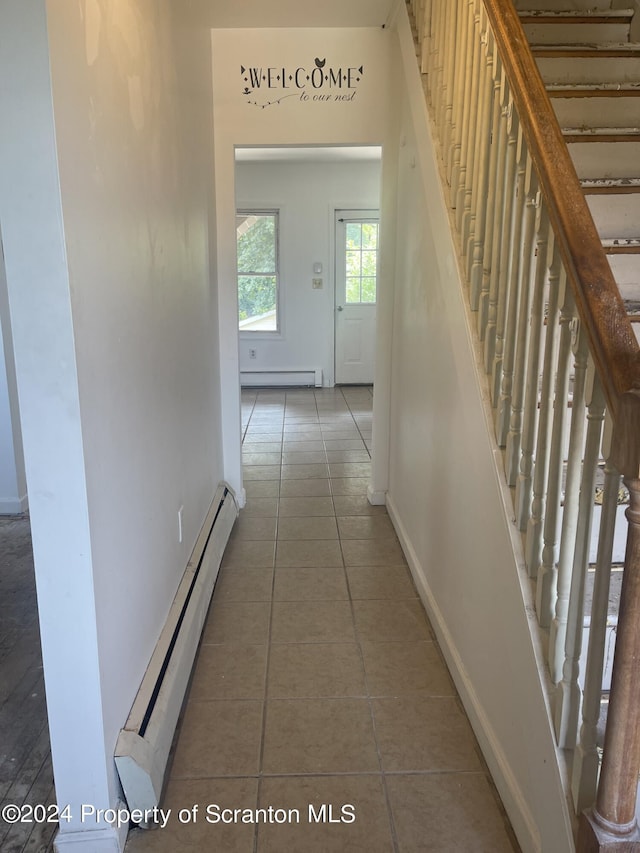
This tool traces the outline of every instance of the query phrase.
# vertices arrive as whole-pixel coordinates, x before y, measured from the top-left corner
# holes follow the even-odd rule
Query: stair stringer
[[[562,853],[573,850],[574,815],[568,801],[567,775],[563,753],[555,747],[548,676],[520,539],[514,523],[511,495],[504,481],[501,452],[494,440],[493,416],[480,345],[475,334],[475,315],[470,313],[458,249],[453,236],[408,18],[403,12],[398,17],[402,99],[398,178],[397,235],[393,322],[388,509],[410,565],[415,582],[488,765],[523,851]]]

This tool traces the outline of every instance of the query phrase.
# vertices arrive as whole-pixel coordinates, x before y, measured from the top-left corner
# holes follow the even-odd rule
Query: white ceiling
[[[380,146],[308,146],[304,147],[261,147],[235,148],[235,162],[341,162],[364,161],[377,161],[381,160],[382,150]]]
[[[277,28],[300,27],[308,28],[323,27],[381,27],[386,23],[391,11],[397,0],[179,0],[180,12],[203,25],[213,28]]]

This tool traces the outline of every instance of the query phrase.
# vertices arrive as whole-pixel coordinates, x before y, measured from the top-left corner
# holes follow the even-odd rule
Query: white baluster
[[[606,460],[603,498],[591,609],[587,658],[582,706],[582,723],[578,740],[574,752],[571,787],[576,812],[580,813],[594,802],[599,771],[599,759],[597,747],[597,730],[601,708],[604,659],[609,602],[611,567],[620,476],[609,460],[612,428],[611,420],[606,418],[602,453]],[[576,719],[579,712],[579,688],[575,685],[572,706],[576,706]],[[565,684],[564,678],[561,686],[563,694],[570,693],[570,684]],[[575,728],[569,723],[566,728],[570,731]]]
[[[485,367],[492,376],[490,388],[491,402],[496,408],[500,391],[508,310],[514,311],[517,304],[516,288],[521,244],[522,213],[524,201],[524,159],[522,155],[522,138],[517,114],[513,110],[509,135],[503,223],[503,237],[500,249],[498,299],[495,333],[485,337]],[[513,302],[514,306],[509,305],[509,299]],[[493,353],[491,349],[491,341],[493,341]]]
[[[560,549],[557,572],[557,594],[555,614],[550,627],[549,650],[549,666],[553,684],[561,681],[564,662],[568,616],[570,601],[573,569],[576,552],[576,539],[578,527],[581,469],[583,458],[586,411],[585,391],[588,351],[587,336],[578,321],[573,320],[574,375],[571,406],[571,423],[560,542]],[[584,566],[578,565],[576,571],[583,574]],[[589,511],[589,501],[583,509]],[[581,593],[577,593],[577,600],[581,599]]]
[[[503,103],[498,128],[498,144],[493,201],[493,207],[490,216],[493,221],[491,228],[491,244],[487,247],[491,257],[489,268],[488,294],[483,280],[478,321],[478,334],[481,341],[485,340],[488,334],[493,338],[490,347],[493,354],[496,318],[498,311],[498,299],[500,279],[500,256],[503,235],[502,230],[505,196],[505,182],[511,148],[510,139],[512,102],[509,97],[506,81],[502,81],[501,92],[502,98],[509,98],[508,106]],[[486,346],[485,348],[485,370],[486,368]]]
[[[456,178],[456,195],[454,199],[454,206],[456,210],[456,226],[459,232],[462,223],[461,219],[464,208],[464,196],[466,185],[466,175],[469,152],[468,148],[470,115],[474,105],[471,100],[473,60],[474,62],[473,37],[474,20],[473,7],[474,0],[468,0],[465,25],[465,37],[466,51],[464,70],[464,80],[461,93],[463,101],[462,105],[459,166]]]
[[[553,252],[554,240],[550,228],[545,204],[543,200],[538,210],[538,219],[536,249],[536,262],[530,320],[529,346],[526,371],[520,467],[516,483],[515,505],[516,519],[520,530],[526,530],[531,511],[533,460],[533,453],[538,413],[539,389],[539,378],[543,316],[544,287],[549,265],[549,257]]]
[[[525,191],[528,158],[521,126],[519,126],[517,148],[517,169],[514,216],[512,222],[512,234],[507,279],[507,313],[503,331],[499,320],[491,388],[496,407],[495,429],[496,439],[499,446],[505,446],[509,427],[512,388],[522,282],[522,266],[525,258],[529,261],[529,254],[523,252],[523,230],[526,224],[527,208],[527,195]]]
[[[494,83],[493,74],[495,41],[487,21],[486,42],[484,53],[483,89],[481,98],[482,110],[479,138],[481,142],[477,169],[478,181],[475,203],[473,239],[469,241],[467,256],[467,267],[469,271],[470,293],[470,303],[472,311],[478,309],[482,284],[485,236],[489,209],[487,195],[490,172],[491,147],[491,131],[493,119],[494,97],[493,99]]]
[[[468,152],[464,194],[461,205],[456,212],[462,248],[466,247],[471,229],[471,217],[473,205],[473,192],[476,179],[475,171],[477,163],[477,139],[480,116],[478,110],[478,103],[480,87],[480,70],[483,59],[483,47],[481,39],[481,23],[480,10],[481,0],[476,0],[474,7],[472,36],[473,42],[473,58],[471,82],[472,82],[467,145]]]
[[[553,409],[553,418],[548,469],[548,480],[546,493],[542,557],[537,576],[536,599],[536,606],[539,622],[542,627],[549,627],[554,614],[557,589],[557,546],[558,516],[560,509],[566,426],[568,418],[569,374],[571,350],[571,324],[574,314],[574,300],[566,279],[566,273],[562,269],[559,285],[559,299],[561,310],[559,321],[560,330]],[[553,362],[551,368],[554,373]]]
[[[471,282],[471,273],[474,261],[474,248],[476,243],[484,238],[484,219],[479,212],[479,207],[486,206],[486,198],[480,198],[480,194],[486,195],[486,186],[489,150],[490,150],[490,115],[492,84],[491,71],[494,57],[489,52],[490,26],[483,5],[479,3],[479,18],[477,36],[479,40],[477,105],[473,147],[474,153],[473,162],[471,194],[469,198],[469,209],[466,219],[463,223],[461,246],[468,281]]]
[[[542,558],[542,539],[551,447],[551,430],[553,410],[553,381],[558,352],[558,320],[557,316],[561,262],[557,242],[554,241],[553,258],[549,273],[548,304],[543,362],[541,377],[540,407],[535,448],[535,459],[531,513],[528,523],[525,547],[525,561],[531,577],[535,577]]]
[[[449,176],[450,198],[451,207],[455,208],[460,184],[460,174],[462,154],[462,142],[465,130],[464,124],[466,100],[468,96],[467,81],[467,46],[469,30],[470,5],[469,0],[458,0],[456,55],[456,81],[454,89],[453,108],[453,121],[451,155]]]
[[[493,76],[493,89],[491,113],[492,118],[491,131],[491,143],[489,155],[489,171],[487,187],[487,210],[483,241],[483,264],[480,290],[477,307],[478,311],[477,323],[478,337],[483,340],[488,318],[491,281],[491,271],[496,191],[496,184],[498,172],[498,165],[501,161],[501,142],[504,138],[500,131],[504,120],[502,109],[502,89],[505,81],[503,68],[498,52],[494,49]]]
[[[447,3],[447,43],[445,63],[445,84],[443,113],[440,122],[444,130],[442,140],[445,167],[447,170],[452,140],[453,104],[455,85],[456,51],[456,37],[458,22],[458,2]]]

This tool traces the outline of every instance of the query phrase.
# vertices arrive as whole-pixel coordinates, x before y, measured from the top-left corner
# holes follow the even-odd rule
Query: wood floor
[[[22,817],[29,817],[29,806],[48,804],[55,801],[38,624],[36,596],[29,521],[26,517],[14,518],[0,517],[0,811],[8,804],[24,806]],[[53,838],[58,824],[25,820],[10,825],[0,818],[0,850],[4,853],[43,853],[53,849]]]

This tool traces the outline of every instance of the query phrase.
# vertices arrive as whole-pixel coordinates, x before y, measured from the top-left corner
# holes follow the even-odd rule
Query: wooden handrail
[[[511,0],[483,0],[485,5],[526,140],[548,208],[549,215],[575,299],[580,318],[587,331],[592,355],[603,386],[609,410],[615,423],[620,413],[621,429],[618,433],[616,460],[622,473],[637,477],[640,460],[640,351],[621,296],[611,271],[570,155],[516,10]]]

